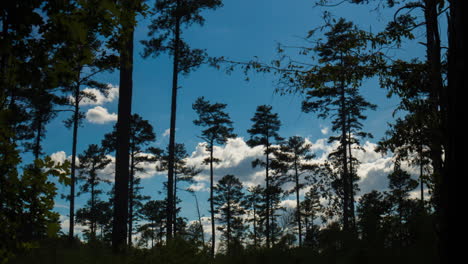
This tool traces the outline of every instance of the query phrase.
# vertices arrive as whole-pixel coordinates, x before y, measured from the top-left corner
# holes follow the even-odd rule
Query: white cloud
[[[51,159],[56,162],[61,163],[62,163],[69,158],[66,157],[66,155],[65,151],[59,151],[57,152],[56,152],[50,155]]]
[[[321,132],[323,135],[327,135],[329,131],[329,127],[320,125],[321,131]]]
[[[281,207],[293,209],[296,208],[297,204],[297,201],[294,199],[285,199],[287,200],[282,200],[280,203],[280,205]]]
[[[166,137],[170,135],[170,129],[168,129],[170,128],[166,129],[162,135],[164,137]]]
[[[252,148],[247,145],[243,138],[234,138],[227,141],[226,146],[214,146],[214,157],[221,160],[219,163],[214,164],[214,170],[215,182],[227,174],[231,174],[239,178],[245,186],[249,186],[259,184],[263,184],[264,180],[264,176],[260,176],[257,174],[264,175],[262,168],[252,168],[252,163],[255,159],[263,157],[263,149],[261,146]],[[190,166],[197,166],[204,170],[193,179],[198,182],[209,182],[209,166],[203,163],[204,159],[209,156],[209,152],[206,149],[206,143],[199,143],[186,162]]]
[[[113,113],[109,113],[107,109],[100,106],[96,106],[96,107],[89,109],[86,114],[86,118],[89,122],[97,124],[103,124],[111,122],[117,121],[117,114]]]
[[[71,155],[67,156],[65,152],[66,151],[58,151],[51,154],[50,157],[54,162],[58,163],[62,163],[66,160],[70,161],[71,163],[72,157]],[[75,159],[76,166],[77,165],[79,165],[79,160],[77,156]]]
[[[202,182],[199,182],[192,184],[186,189],[189,189],[195,191],[209,191],[209,190],[206,185],[206,184]]]
[[[108,84],[109,89],[107,95],[102,93],[97,89],[93,88],[86,88],[82,91],[84,92],[93,95],[95,100],[91,100],[87,98],[84,98],[80,103],[81,106],[94,105],[103,105],[103,104],[112,102],[118,98],[119,92],[119,87],[111,84]]]

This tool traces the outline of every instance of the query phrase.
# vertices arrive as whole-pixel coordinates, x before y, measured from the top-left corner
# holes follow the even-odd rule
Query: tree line
[[[215,258],[216,228],[221,232],[224,256],[238,256],[250,250],[297,247],[311,249],[314,256],[327,257],[341,255],[358,260],[359,256],[417,256],[433,262],[436,257],[443,263],[448,257],[448,204],[449,180],[455,171],[455,143],[450,131],[454,130],[455,90],[463,84],[460,75],[463,66],[460,9],[458,1],[381,1],[379,8],[395,8],[395,15],[382,32],[372,33],[359,29],[352,21],[325,15],[323,28],[310,31],[308,37],[314,45],[299,48],[299,55],[308,60],[314,55],[316,61],[294,61],[281,45],[278,49],[279,59],[269,64],[257,61],[241,62],[220,58],[210,58],[204,50],[192,49],[183,39],[183,29],[194,24],[204,24],[203,10],[221,8],[222,1],[158,0],[151,7],[143,1],[9,1],[1,4],[0,93],[0,241],[0,255],[5,262],[27,249],[36,247],[45,239],[58,236],[60,228],[59,215],[52,210],[59,183],[69,187],[69,244],[75,240],[75,222],[86,226],[85,237],[87,241],[101,241],[111,246],[116,253],[123,253],[133,246],[133,236],[138,233],[143,244],[152,248],[180,238],[195,245],[196,250]],[[180,73],[188,74],[204,63],[231,71],[239,67],[246,72],[269,72],[277,75],[279,93],[303,94],[302,111],[331,121],[333,135],[328,140],[338,145],[323,164],[314,164],[310,145],[301,137],[282,138],[278,132],[282,123],[269,105],[259,105],[251,120],[249,147],[262,146],[264,156],[251,164],[265,169],[265,184],[246,189],[236,175],[226,175],[215,183],[215,164],[219,161],[213,148],[236,136],[225,104],[209,102],[202,96],[192,106],[198,117],[193,123],[202,128],[200,135],[210,156],[203,161],[209,167],[211,236],[210,242],[205,241],[202,219],[189,223],[178,215],[178,181],[191,181],[202,170],[186,165],[188,155],[184,146],[175,141],[178,79]],[[152,17],[147,40],[143,41],[145,58],[167,52],[173,59],[172,98],[169,146],[163,150],[150,146],[157,138],[150,123],[132,111],[134,32],[139,16]],[[394,171],[388,175],[388,192],[372,191],[356,199],[359,161],[355,155],[361,148],[361,141],[373,135],[364,131],[365,112],[377,108],[359,93],[364,80],[377,77],[390,96],[396,96],[401,100],[396,110],[404,113],[389,128],[385,137],[379,141],[377,151],[393,153]],[[96,101],[95,95],[84,88],[94,88],[106,95],[111,87],[99,81],[99,73],[119,70],[118,120],[113,131],[105,136],[100,145],[92,144],[81,154],[77,153],[79,129],[84,118],[80,103],[85,100]],[[43,154],[42,145],[49,123],[59,115],[68,115],[64,125],[71,129],[72,159],[59,164]],[[167,171],[166,198],[158,201],[142,195],[138,172],[143,170],[142,163],[153,163],[159,171]],[[408,60],[389,58],[382,50],[388,47],[401,47],[403,41],[415,39],[415,30],[422,27],[426,34],[426,58]],[[115,154],[115,176],[108,200],[102,199],[103,184],[110,182],[99,173],[111,163],[110,154]],[[418,182],[402,169],[402,161],[420,168]],[[288,211],[279,204],[290,195],[295,195],[295,209]],[[75,209],[75,197],[85,193],[90,197],[83,208]],[[448,34],[448,49],[442,48],[441,29]],[[30,152],[35,160],[25,165],[21,156]],[[411,198],[409,193],[419,187],[420,199]],[[372,5],[366,1],[349,1],[351,5]],[[335,2],[324,0],[316,3],[325,7]],[[447,16],[447,28],[442,29],[439,22]],[[424,198],[424,186],[429,187],[431,195]],[[413,15],[416,9],[422,16]],[[301,199],[301,190],[307,190]]]

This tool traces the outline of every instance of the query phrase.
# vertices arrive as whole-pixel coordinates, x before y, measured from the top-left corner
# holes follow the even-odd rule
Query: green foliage
[[[36,159],[34,163],[25,167],[20,175],[15,168],[20,161],[19,155],[15,154],[14,145],[2,139],[2,151],[10,151],[1,156],[9,159],[1,158],[1,164],[3,169],[11,168],[0,176],[0,191],[1,197],[0,204],[1,208],[0,221],[2,228],[0,231],[0,238],[2,241],[0,248],[0,255],[2,263],[7,261],[17,254],[36,247],[39,240],[56,237],[60,228],[59,219],[59,215],[52,211],[54,207],[54,199],[57,193],[57,189],[56,184],[49,180],[49,176],[56,177],[58,182],[65,183],[69,181],[67,177],[69,170],[69,162],[67,161],[62,164],[54,162],[49,156],[44,159]]]

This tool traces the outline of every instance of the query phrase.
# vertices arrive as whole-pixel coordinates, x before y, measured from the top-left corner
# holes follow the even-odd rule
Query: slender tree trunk
[[[271,235],[270,214],[271,210],[270,205],[271,201],[270,200],[270,189],[269,168],[269,145],[268,138],[267,136],[266,155],[266,190],[265,188],[266,194],[266,210],[267,208],[266,215],[266,238],[267,248],[270,248],[271,242]]]
[[[74,106],[73,127],[72,150],[71,173],[70,196],[70,204],[69,223],[70,221],[69,228],[69,240],[72,241],[74,237],[74,227],[75,195],[75,191],[76,175],[75,177],[76,169],[76,162],[77,142],[77,138],[79,122],[79,115],[80,87],[81,85],[78,81],[75,88],[74,99]],[[79,75],[78,78],[79,80]]]
[[[355,209],[354,202],[355,204],[354,193],[354,175],[353,162],[351,138],[351,129],[349,125],[348,130],[348,137],[349,165],[349,178],[348,176],[349,183],[348,181],[349,193],[350,197],[349,200],[350,206],[349,210],[350,216],[350,226],[351,230],[354,234],[356,230],[355,227]]]
[[[122,25],[124,29],[123,45],[122,45],[120,61],[120,76],[119,99],[118,110],[117,133],[116,160],[115,190],[114,201],[112,240],[113,251],[117,253],[125,251],[126,249],[127,224],[128,218],[128,198],[129,176],[129,151],[131,112],[133,82],[132,78],[133,72],[133,50],[134,26],[131,21],[134,16],[133,10],[128,10],[124,10]],[[130,9],[131,3],[127,1],[127,7]]]
[[[129,204],[128,225],[128,246],[131,247],[132,245],[132,236],[133,226],[133,222],[134,194],[134,172],[135,168],[134,159],[134,153],[131,153],[130,158],[130,172],[129,177],[130,175],[129,184]]]
[[[174,237],[176,237],[177,229],[177,168],[175,165],[174,172],[174,191],[173,202],[174,206],[173,215],[173,226],[174,224],[173,233]]]
[[[299,247],[303,246],[302,245],[302,235],[301,216],[300,202],[299,193],[299,177],[297,160],[297,156],[295,156],[294,163],[295,174],[296,194],[296,215],[298,227],[299,243]]]
[[[172,237],[173,231],[173,211],[175,210],[174,205],[173,192],[175,148],[175,137],[176,121],[177,99],[179,58],[180,27],[180,18],[178,14],[179,10],[179,0],[178,0],[176,7],[176,20],[174,42],[173,72],[172,89],[171,115],[170,126],[169,149],[168,175],[167,198],[168,203],[167,206],[167,238],[169,241]]]
[[[341,93],[340,98],[340,110],[342,118],[341,123],[342,121],[341,127],[342,133],[341,137],[342,159],[342,172],[343,196],[343,228],[346,233],[350,230],[349,215],[349,201],[350,203],[349,196],[349,173],[348,168],[347,145],[348,144],[347,139],[346,110],[345,91],[344,85],[342,82],[340,89]]]
[[[228,257],[230,255],[231,239],[231,211],[230,200],[228,197],[228,202],[227,223],[227,253]]]
[[[420,178],[419,176],[420,184],[420,192],[421,208],[424,209],[424,189],[423,172],[423,167],[424,169],[423,162],[423,147],[421,143],[420,145],[419,153],[420,157]]]
[[[448,248],[448,229],[449,221],[448,217],[449,213],[449,195],[454,178],[458,173],[456,166],[456,146],[460,146],[458,139],[462,137],[460,131],[457,127],[459,120],[456,115],[460,113],[457,104],[458,91],[462,91],[465,87],[464,82],[464,69],[465,59],[462,49],[465,49],[463,38],[463,27],[462,18],[463,2],[458,0],[449,0],[450,4],[449,29],[448,75],[448,84],[444,104],[447,106],[446,121],[444,125],[445,145],[445,170],[440,182],[440,205],[438,214],[440,226],[439,247],[440,263],[445,263],[449,259]],[[455,134],[449,137],[449,131]]]
[[[41,144],[42,130],[42,126],[43,120],[41,116],[42,113],[40,112],[38,113],[37,114],[37,130],[34,148],[33,152],[34,152],[33,154],[36,160],[39,159],[41,151]],[[41,111],[40,109],[39,111]]]
[[[92,168],[91,173],[93,175],[89,175],[92,177],[91,192],[91,219],[92,217],[91,226],[91,234],[93,241],[96,237],[96,219],[95,196],[95,180],[94,182],[95,177],[94,168]]]
[[[257,236],[257,229],[256,225],[257,221],[256,216],[256,207],[255,205],[253,206],[254,214],[253,228],[254,236],[254,248],[256,249],[258,247]]]
[[[213,140],[211,140],[210,145],[210,202],[211,216],[212,236],[211,254],[214,259],[215,253],[215,222],[214,207],[214,203],[213,199],[214,195],[214,181],[213,158],[214,144]]]
[[[205,244],[204,233],[201,217],[198,201],[197,196],[194,194],[197,210],[198,218],[200,227],[202,242],[204,246]]]

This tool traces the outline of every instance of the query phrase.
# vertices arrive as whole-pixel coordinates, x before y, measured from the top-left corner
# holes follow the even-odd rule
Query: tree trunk
[[[133,10],[125,10],[123,15],[129,16],[123,19],[122,27],[124,28],[123,39],[123,43],[121,51],[120,64],[120,79],[119,96],[118,113],[117,130],[116,163],[115,188],[112,239],[112,243],[113,251],[117,253],[122,252],[126,250],[127,223],[128,217],[128,198],[129,176],[129,148],[131,115],[132,93],[133,86],[132,82],[133,66],[133,48],[134,26],[131,19]]]
[[[303,246],[302,245],[302,235],[301,216],[300,204],[299,191],[299,177],[298,170],[297,157],[296,155],[294,162],[295,175],[296,193],[296,209],[298,229],[299,241],[299,247]]]
[[[74,226],[75,196],[75,186],[76,178],[75,174],[76,168],[76,162],[77,142],[77,138],[79,122],[79,105],[80,97],[79,99],[80,89],[80,82],[77,82],[75,89],[75,93],[74,96],[75,100],[74,104],[73,128],[72,149],[71,172],[70,195],[70,208],[69,223],[70,221],[69,228],[69,240],[72,241],[74,237]],[[78,78],[79,80],[79,75]]]
[[[41,151],[41,144],[42,130],[42,126],[43,120],[41,116],[42,112],[41,114],[41,110],[39,110],[40,112],[38,113],[37,114],[36,121],[37,119],[37,130],[35,142],[34,147],[33,154],[36,160],[39,159]]]
[[[178,0],[176,7],[176,20],[174,42],[175,40],[174,47],[173,70],[172,91],[171,114],[170,125],[169,148],[168,176],[167,195],[167,238],[169,241],[172,237],[173,231],[173,213],[175,209],[173,201],[174,200],[173,195],[174,168],[175,142],[176,117],[177,103],[178,75],[179,53],[180,31],[180,18],[178,14],[179,4],[179,0]]]
[[[458,139],[462,138],[456,125],[460,123],[457,117],[458,110],[456,101],[457,95],[457,90],[460,91],[464,89],[464,58],[462,49],[464,49],[462,15],[463,5],[462,1],[454,0],[450,0],[449,38],[448,69],[448,89],[447,89],[444,103],[447,107],[447,114],[444,128],[446,143],[445,173],[442,175],[440,185],[440,205],[438,214],[440,226],[439,247],[440,263],[446,263],[448,257],[448,229],[449,221],[448,217],[449,199],[449,193],[451,190],[452,179],[458,172],[456,168],[456,158],[455,153],[457,144],[460,146]],[[449,131],[455,134],[452,136],[448,136]]]
[[[346,111],[345,90],[344,85],[342,82],[340,89],[341,90],[340,101],[341,123],[342,121],[341,127],[342,133],[341,137],[342,159],[342,173],[343,197],[343,230],[346,232],[350,230],[349,215],[349,201],[350,203],[349,196],[349,173],[348,168],[347,145],[347,138]]]
[[[257,223],[256,216],[256,207],[255,204],[253,208],[254,212],[254,219],[253,224],[254,240],[254,247],[256,250],[258,245],[257,238],[257,232],[256,221]]]
[[[130,172],[129,177],[130,175],[129,184],[129,204],[128,225],[128,246],[131,247],[132,245],[132,237],[133,225],[133,221],[134,193],[134,170],[135,166],[134,161],[134,154],[133,152],[130,156]]]
[[[349,165],[349,175],[348,180],[349,180],[348,184],[349,190],[349,202],[350,206],[349,210],[350,218],[350,226],[351,230],[354,234],[356,230],[354,229],[356,228],[355,223],[355,209],[354,202],[355,204],[354,193],[354,171],[352,162],[353,162],[351,138],[351,128],[349,125],[348,130],[348,137]]]
[[[271,236],[270,215],[270,196],[269,167],[269,145],[268,138],[267,136],[266,155],[266,190],[265,188],[266,194],[266,210],[267,208],[266,215],[266,238],[267,248],[270,248],[271,242]]]
[[[174,206],[173,215],[173,226],[174,224],[173,233],[174,237],[176,237],[177,229],[177,168],[175,165],[174,172],[174,187],[173,202]]]
[[[213,196],[214,188],[214,180],[213,159],[213,150],[214,144],[213,140],[211,140],[210,145],[210,202],[211,216],[212,236],[211,254],[214,259],[215,253],[215,225],[214,206]]]
[[[96,237],[96,218],[95,199],[95,195],[96,197],[95,190],[95,180],[94,166],[91,170],[92,183],[91,186],[91,218],[92,216],[91,223],[91,234],[93,241]]]

